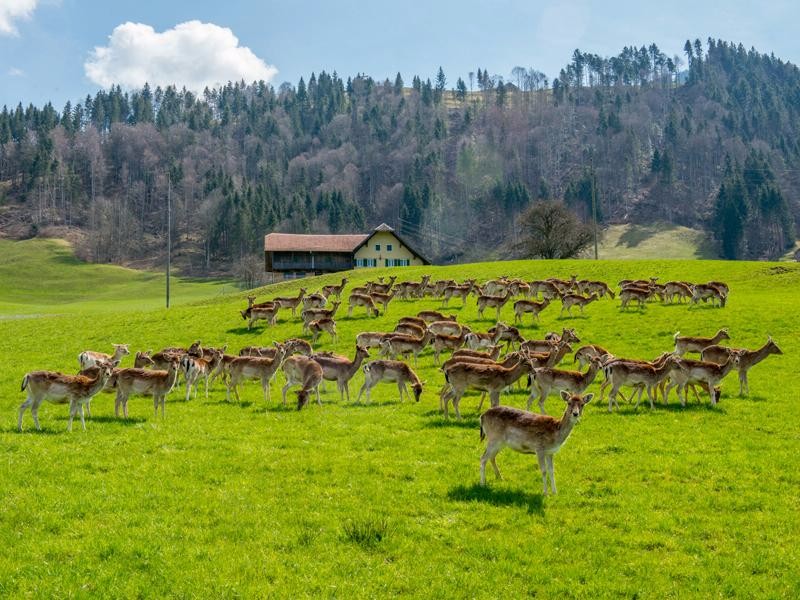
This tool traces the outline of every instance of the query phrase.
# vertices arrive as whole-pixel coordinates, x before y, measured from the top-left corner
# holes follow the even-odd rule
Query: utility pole
[[[170,304],[170,279],[171,257],[171,177],[168,169],[167,173],[168,177],[167,213],[167,256],[166,279],[166,308],[169,308]]]

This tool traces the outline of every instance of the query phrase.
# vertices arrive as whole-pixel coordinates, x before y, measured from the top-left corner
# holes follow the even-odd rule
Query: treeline
[[[480,68],[450,83],[441,67],[432,79],[413,76],[409,86],[400,74],[381,82],[360,74],[346,79],[323,72],[277,88],[263,83],[233,83],[198,95],[171,87],[126,92],[117,86],[56,110],[52,105],[5,108],[0,113],[0,202],[15,207],[31,233],[52,225],[75,227],[87,232],[84,253],[101,262],[152,257],[163,251],[168,195],[173,211],[173,238],[186,266],[196,271],[214,270],[261,250],[264,233],[277,229],[298,232],[355,232],[383,221],[396,225],[430,255],[442,260],[508,255],[518,214],[539,199],[561,199],[585,221],[595,214],[603,222],[668,222],[706,228],[717,236],[721,255],[739,258],[777,257],[793,242],[798,212],[796,202],[800,188],[800,74],[794,64],[716,39],[686,43],[685,58],[665,56],[656,45],[626,48],[615,58],[578,51],[552,82],[535,68],[515,67],[507,79]],[[748,163],[768,174],[769,199],[756,187],[729,200],[737,177],[745,182]]]

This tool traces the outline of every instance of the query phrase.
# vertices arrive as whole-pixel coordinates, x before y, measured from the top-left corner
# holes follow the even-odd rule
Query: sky
[[[76,101],[116,82],[126,89],[140,88],[144,81],[164,85],[170,83],[196,90],[230,80],[265,80],[277,86],[286,81],[293,83],[313,72],[336,70],[344,78],[361,72],[382,80],[400,71],[408,85],[414,73],[431,80],[442,65],[450,86],[480,68],[509,79],[514,66],[534,67],[552,78],[568,63],[575,48],[605,56],[616,55],[624,46],[657,44],[667,55],[681,55],[685,39],[714,37],[743,44],[800,64],[800,45],[795,28],[800,21],[800,0],[726,0],[652,2],[648,0],[393,0],[269,0],[206,2],[199,0],[140,0],[133,2],[86,0],[0,0],[0,106],[52,101],[59,111],[67,100]]]

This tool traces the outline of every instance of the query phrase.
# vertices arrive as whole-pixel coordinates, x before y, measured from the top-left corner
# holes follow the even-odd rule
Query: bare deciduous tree
[[[520,216],[518,223],[521,231],[520,240],[515,249],[523,256],[531,258],[556,259],[575,258],[592,243],[593,237],[592,227],[579,221],[576,215],[560,202],[547,201],[535,203]]]

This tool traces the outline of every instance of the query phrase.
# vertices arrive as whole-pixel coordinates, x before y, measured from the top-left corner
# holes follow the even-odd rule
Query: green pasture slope
[[[540,327],[525,323],[524,334],[532,338],[565,326],[575,327],[583,341],[602,344],[621,356],[652,357],[672,347],[672,333],[709,334],[728,325],[735,345],[756,347],[771,333],[784,352],[751,370],[751,397],[739,397],[735,375],[726,381],[718,408],[705,403],[632,408],[610,413],[599,401],[591,404],[555,462],[559,495],[542,498],[536,458],[503,451],[497,459],[506,479],[478,487],[480,454],[476,394],[463,401],[464,422],[443,420],[436,392],[443,380],[427,351],[417,369],[426,383],[421,403],[398,402],[396,388],[385,384],[376,389],[371,405],[341,402],[329,383],[320,407],[314,402],[301,412],[280,403],[281,376],[273,383],[271,403],[265,405],[257,384],[245,385],[242,404],[226,402],[222,387],[184,403],[181,389],[171,393],[165,420],[153,417],[150,398],[131,399],[129,421],[114,419],[112,395],[96,396],[87,431],[66,432],[67,408],[45,405],[40,412],[44,432],[36,434],[28,412],[22,434],[15,432],[20,381],[27,370],[46,368],[75,371],[79,351],[127,341],[135,350],[202,341],[232,348],[300,335],[300,323],[284,311],[276,328],[247,330],[237,311],[245,305],[245,293],[162,309],[95,312],[90,304],[67,315],[0,321],[0,390],[2,422],[0,433],[0,596],[201,597],[525,597],[796,597],[800,586],[800,457],[798,299],[800,265],[690,261],[552,262],[523,261],[392,271],[410,279],[429,271],[434,277],[567,276],[573,273],[614,283],[629,276],[728,281],[732,290],[727,308],[649,305],[645,311],[619,312],[618,301],[604,300],[589,306],[584,317],[559,318],[557,306],[544,311]],[[334,347],[325,336],[321,347],[351,354],[357,331],[391,329],[398,317],[440,305],[430,300],[390,303],[389,314],[373,320],[360,313],[338,321],[340,340]],[[449,309],[478,330],[490,327],[492,320],[478,321],[474,300]],[[282,284],[259,295],[292,294],[303,284],[313,290],[338,276]],[[351,275],[353,284],[385,273],[376,269]],[[526,395],[514,391],[502,401],[523,407]],[[551,397],[546,411],[560,415],[563,402]],[[350,388],[357,393],[363,379],[359,372]]]

